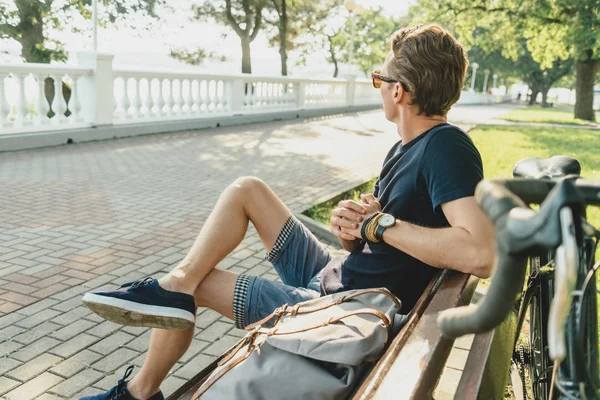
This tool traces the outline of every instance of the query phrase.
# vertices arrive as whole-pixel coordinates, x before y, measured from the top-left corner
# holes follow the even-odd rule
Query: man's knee
[[[250,199],[256,196],[252,196],[258,191],[264,190],[268,188],[267,184],[259,178],[252,176],[244,176],[236,179],[231,185],[231,187],[235,188],[244,199]]]

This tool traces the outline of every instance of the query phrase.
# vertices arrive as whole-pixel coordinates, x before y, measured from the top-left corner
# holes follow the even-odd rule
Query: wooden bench
[[[351,397],[355,400],[372,399],[427,399],[434,398],[434,390],[436,399],[501,399],[508,374],[508,368],[512,354],[512,339],[516,325],[515,318],[510,318],[495,331],[473,336],[469,349],[457,348],[463,355],[462,370],[454,365],[448,366],[449,357],[453,349],[454,340],[442,336],[437,325],[437,317],[439,312],[452,307],[469,304],[479,282],[478,278],[452,271],[442,271],[430,283],[410,314],[407,322],[393,340],[380,360],[372,369]],[[167,400],[189,400],[204,380],[215,369],[218,358],[176,391]],[[444,384],[444,379],[439,378],[449,371],[451,372],[450,386],[440,389],[438,384]]]
[[[468,336],[457,341],[444,337],[438,328],[437,319],[440,312],[448,308],[470,304],[479,282],[476,277],[445,270],[427,289],[415,307],[408,323],[392,342],[384,355],[366,378],[352,398],[356,400],[373,399],[427,399],[446,400],[502,399],[508,377],[514,337],[516,329],[516,312],[494,330],[481,334]],[[486,290],[480,290],[479,297],[483,296]]]

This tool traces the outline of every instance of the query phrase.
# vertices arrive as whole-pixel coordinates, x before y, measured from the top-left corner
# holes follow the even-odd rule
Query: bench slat
[[[366,380],[355,396],[355,400],[392,398],[397,399],[423,399],[430,398],[443,369],[453,344],[454,340],[443,337],[437,325],[437,317],[440,311],[452,307],[469,304],[478,282],[478,278],[459,273],[447,271],[439,288],[431,299],[422,316],[417,320],[415,325],[404,342],[395,340],[384,356]]]

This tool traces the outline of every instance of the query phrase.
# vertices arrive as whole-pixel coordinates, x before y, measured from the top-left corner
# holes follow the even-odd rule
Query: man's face
[[[386,118],[391,122],[397,122],[399,114],[397,106],[394,102],[394,96],[397,91],[396,84],[392,83],[383,82],[380,89],[382,97],[384,110]],[[388,54],[381,70],[381,74],[385,76],[390,76],[388,68],[389,63],[393,60],[393,53],[390,51]]]

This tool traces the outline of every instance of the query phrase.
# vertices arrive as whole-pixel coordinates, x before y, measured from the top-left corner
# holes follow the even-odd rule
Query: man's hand
[[[330,219],[331,230],[334,235],[339,238],[343,247],[349,251],[354,251],[357,247],[358,241],[361,237],[360,233],[363,221],[375,212],[381,212],[381,206],[377,199],[371,194],[360,194],[361,199],[359,203],[352,200],[346,200],[338,203],[338,208],[334,209],[332,218]]]
[[[350,229],[355,229],[364,221],[364,217],[367,212],[368,204],[361,204],[353,200],[343,200],[338,203],[338,207],[333,210],[331,219],[330,220],[330,229],[333,234],[341,240],[349,241],[353,241],[357,238],[342,231],[343,228]]]
[[[360,196],[361,200],[361,204],[366,204],[370,207],[365,208],[367,209],[367,213],[370,214],[374,212],[381,212],[382,210],[381,204],[379,202],[377,198],[375,198],[373,194],[361,194]]]

